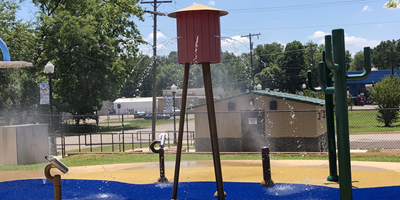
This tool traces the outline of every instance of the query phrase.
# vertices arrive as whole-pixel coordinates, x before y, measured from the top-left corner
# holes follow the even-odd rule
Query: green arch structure
[[[10,61],[10,55],[7,47],[3,40],[0,38],[0,48],[2,52],[4,62],[5,61]]]

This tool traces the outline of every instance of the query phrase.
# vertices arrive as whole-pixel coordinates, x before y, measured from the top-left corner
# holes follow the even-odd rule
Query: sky
[[[166,14],[188,7],[196,3],[227,11],[228,15],[221,17],[221,37],[224,38],[221,43],[222,51],[228,51],[236,54],[249,53],[250,49],[249,38],[244,36],[251,34],[261,34],[252,38],[253,48],[260,44],[280,43],[284,45],[295,40],[299,41],[304,44],[310,41],[320,44],[324,44],[324,36],[331,33],[332,29],[343,28],[345,32],[345,41],[346,47],[353,55],[367,46],[374,48],[382,41],[400,39],[400,8],[394,9],[388,9],[383,6],[388,0],[309,0],[305,1],[291,0],[201,0],[194,1],[189,0],[172,0],[172,3],[163,3],[158,6],[157,11]],[[157,55],[167,55],[172,51],[177,51],[176,34],[176,19],[165,16],[157,16]],[[153,18],[151,14],[145,12],[144,16],[145,22],[135,20],[143,38],[152,45],[153,41]],[[26,1],[21,6],[21,11],[16,15],[24,20],[33,19],[34,5]],[[151,45],[141,45],[139,48],[142,53],[152,55]],[[153,10],[152,4],[139,3],[145,10]],[[147,2],[154,0],[143,0]]]

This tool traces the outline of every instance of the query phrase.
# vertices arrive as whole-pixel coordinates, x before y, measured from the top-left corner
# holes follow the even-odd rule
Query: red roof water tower
[[[228,14],[228,12],[220,10],[199,4],[196,4],[169,14],[168,17],[177,18],[178,53],[178,63],[183,64],[188,63],[192,64],[209,62],[210,63],[219,63],[221,59],[220,17]]]

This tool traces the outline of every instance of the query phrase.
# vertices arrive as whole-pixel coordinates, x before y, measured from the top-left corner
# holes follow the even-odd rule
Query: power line
[[[400,21],[385,21],[381,22],[375,22],[357,23],[347,24],[343,24],[337,25],[339,24],[333,25],[325,25],[307,26],[289,27],[282,27],[264,28],[245,29],[229,29],[227,30],[233,31],[237,30],[235,31],[239,32],[239,30],[273,30],[292,29],[300,29],[313,28],[330,27],[334,27],[353,26],[359,26],[376,24],[393,23],[399,23]]]
[[[310,8],[319,7],[334,6],[338,6],[354,4],[364,4],[370,2],[385,2],[387,1],[377,0],[367,1],[363,0],[359,0],[357,1],[342,1],[325,3],[307,4],[292,5],[286,6],[265,7],[261,8],[254,8],[234,9],[226,9],[231,13],[235,13],[254,12],[260,12],[268,10],[268,11],[277,10],[299,9]]]

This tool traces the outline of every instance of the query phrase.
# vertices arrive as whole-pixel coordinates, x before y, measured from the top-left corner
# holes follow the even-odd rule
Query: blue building
[[[371,84],[379,82],[383,78],[387,76],[391,76],[392,70],[377,70],[375,71],[371,71],[371,73],[366,79],[358,81],[348,81],[347,84],[349,87],[349,92],[352,96],[353,102],[354,102],[358,95],[362,93],[367,97],[369,96],[367,91],[366,88],[366,84]],[[348,75],[355,74],[359,74],[363,72],[357,71],[350,71],[345,73]],[[400,69],[395,69],[394,72],[398,77],[400,74]]]

